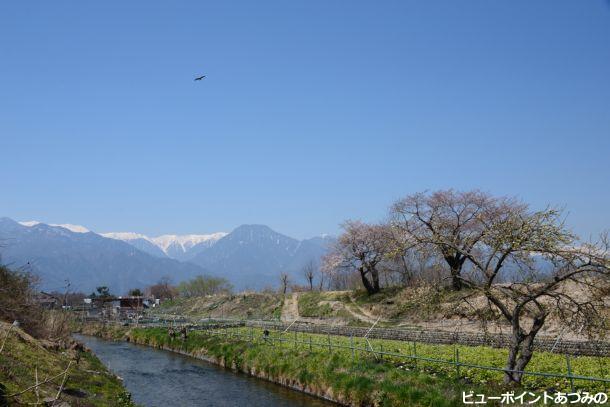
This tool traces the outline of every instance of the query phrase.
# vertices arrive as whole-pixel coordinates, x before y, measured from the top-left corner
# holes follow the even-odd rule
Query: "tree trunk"
[[[460,274],[461,270],[459,269],[453,269],[452,267],[451,271],[452,283],[452,289],[455,291],[460,291],[463,287],[462,281],[460,277]]]
[[[518,383],[515,374],[512,370],[516,370],[516,362],[518,358],[519,354],[520,347],[523,340],[523,336],[520,332],[520,327],[517,331],[513,326],[513,331],[509,347],[509,353],[506,366],[506,371],[504,377],[504,383],[509,384],[514,382]]]
[[[380,291],[379,273],[378,272],[376,269],[372,269],[370,270],[373,283],[373,288],[375,291],[375,293]]]
[[[520,384],[523,376],[523,372],[533,356],[534,339],[544,323],[546,316],[534,318],[533,326],[528,333],[524,334],[518,323],[513,325],[513,333],[509,350],[509,355],[506,367],[507,370],[514,370],[514,372],[505,372],[504,382],[508,384],[511,383]]]
[[[463,288],[463,284],[461,278],[461,273],[462,267],[464,263],[465,258],[460,256],[459,254],[451,255],[444,255],[445,260],[450,268],[450,273],[452,281],[452,289],[455,291],[459,291]]]
[[[363,267],[359,267],[358,270],[361,276],[362,282],[368,294],[371,295],[376,293],[379,292],[379,287],[375,288],[375,287],[367,278],[365,269]]]

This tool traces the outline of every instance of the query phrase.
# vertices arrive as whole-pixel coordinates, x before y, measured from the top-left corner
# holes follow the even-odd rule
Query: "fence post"
[[[380,358],[383,362],[383,356],[384,358],[383,351],[383,344],[380,344]]]
[[[251,326],[250,333],[250,342],[253,342],[253,329]]]
[[[328,337],[327,335],[328,341],[329,353],[333,352],[332,351],[331,346],[331,342],[330,333],[328,333]]]
[[[574,394],[575,391],[574,384],[574,380],[572,374],[570,359],[568,354],[565,355],[566,357],[567,371],[569,379],[570,379],[571,389]]]
[[[412,342],[413,347],[412,351],[415,358],[413,360],[416,368],[417,366],[417,356],[416,341]]]
[[[353,340],[353,336],[350,332],[350,344],[352,356],[352,362],[354,362],[355,358],[354,344]]]
[[[459,350],[456,346],[455,349],[455,360],[457,379],[461,378],[460,377],[460,367],[459,354]]]
[[[296,350],[298,346],[297,343],[297,332],[295,329],[294,334],[294,346]]]
[[[309,349],[311,353],[312,351],[312,339],[310,334],[309,339]]]

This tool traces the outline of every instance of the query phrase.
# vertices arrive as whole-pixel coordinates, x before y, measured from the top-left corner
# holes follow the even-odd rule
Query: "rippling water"
[[[123,378],[124,384],[133,397],[134,401],[145,406],[157,407],[190,406],[237,406],[241,407],[256,406],[333,406],[334,404],[288,389],[263,380],[236,373],[206,362],[169,352],[124,342],[114,342],[88,336],[76,335],[77,339],[86,344],[111,371]]]

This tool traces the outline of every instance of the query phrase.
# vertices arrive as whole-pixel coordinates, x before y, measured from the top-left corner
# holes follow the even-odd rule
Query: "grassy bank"
[[[126,334],[129,340],[137,343],[180,351],[259,377],[279,383],[348,405],[396,406],[400,405],[421,406],[452,406],[461,405],[461,384],[448,375],[435,375],[398,369],[394,365],[364,358],[355,363],[348,355],[341,352],[329,353],[299,348],[272,346],[262,341],[251,343],[239,339],[206,335],[201,332],[191,332],[187,340],[173,339],[169,337],[166,329],[159,328],[131,329]]]
[[[339,352],[351,358],[352,352],[349,346],[361,349],[368,349],[371,345],[374,350],[400,354],[407,356],[414,355],[425,358],[447,361],[454,361],[457,349],[460,363],[501,368],[505,365],[508,354],[508,350],[482,346],[450,345],[418,343],[392,340],[370,339],[366,342],[363,338],[356,337],[352,339],[344,336],[329,336],[333,345],[345,347],[341,349],[333,349],[333,352]],[[610,358],[606,357],[578,356],[580,357],[569,356],[571,371],[573,375],[603,378],[610,379]],[[458,374],[454,365],[420,360],[416,361],[405,358],[385,355],[384,358],[387,362],[405,369],[417,370],[431,374],[440,374],[450,376]],[[527,367],[527,371],[562,374],[567,374],[567,361],[565,355],[547,352],[536,352]],[[462,383],[502,388],[503,372],[461,366],[459,372]],[[552,388],[567,391],[571,389],[571,383],[568,379],[525,375],[523,382],[524,389],[536,391]],[[297,341],[306,343],[296,345],[308,348],[308,340],[312,341],[314,349],[327,350],[328,336],[319,334],[297,333]],[[588,391],[608,391],[608,385],[603,383],[574,379],[574,387]],[[261,337],[262,329],[240,328],[231,328],[217,332],[221,333],[238,334],[245,337]],[[270,332],[274,338],[281,338],[286,341],[280,346],[294,347],[294,332],[284,334],[277,332]],[[355,357],[357,358],[365,352],[356,350]]]
[[[332,345],[345,347],[328,349],[328,335],[271,332],[271,338],[282,338],[283,342],[263,340],[263,330],[247,328],[233,328],[217,330],[215,335],[199,331],[191,332],[186,342],[168,337],[167,329],[157,328],[128,329],[123,327],[102,326],[89,326],[89,333],[112,339],[124,339],[151,346],[175,350],[301,390],[349,405],[401,405],[428,406],[461,405],[461,391],[471,391],[499,394],[507,390],[502,383],[502,373],[461,366],[458,373],[453,365],[434,362],[416,361],[386,355],[378,360],[360,349],[353,352],[349,348],[351,341],[349,337],[330,336]],[[371,339],[370,344],[376,350],[451,361],[457,348],[461,362],[503,368],[506,358],[506,350],[484,347],[415,344],[398,341]],[[608,378],[610,374],[610,358],[575,357],[570,359],[573,374]],[[566,374],[566,356],[538,351],[528,367],[530,371]],[[569,391],[572,384],[567,379],[526,376],[522,389],[537,392],[550,389]],[[603,383],[574,380],[575,388],[591,392],[608,391]],[[354,346],[361,349],[369,347],[361,338],[353,338]]]
[[[36,384],[36,372],[39,383],[51,378],[56,378],[40,386],[37,393],[32,389],[13,397],[8,397],[8,405],[22,405],[32,403],[56,396],[63,380],[62,372],[70,365],[66,379],[59,400],[68,402],[71,406],[108,406],[127,407],[134,406],[121,382],[116,376],[109,372],[94,354],[76,346],[67,349],[60,345],[41,342],[33,338],[19,329],[13,328],[6,337],[10,325],[0,322],[0,344],[7,338],[4,348],[0,356],[0,382],[5,388],[5,394],[9,396],[23,391]]]
[[[160,314],[177,314],[203,318],[209,317],[218,318],[267,319],[279,319],[283,304],[284,299],[282,295],[269,293],[244,293],[242,294],[228,295],[224,294],[206,297],[181,298],[165,301],[160,306],[151,310],[151,315]]]

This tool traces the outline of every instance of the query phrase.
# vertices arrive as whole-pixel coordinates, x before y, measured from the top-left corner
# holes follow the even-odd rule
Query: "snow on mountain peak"
[[[61,227],[75,233],[87,233],[91,231],[85,227],[80,225],[70,224],[48,224],[49,226],[56,227]],[[43,222],[35,221],[24,221],[19,223],[24,226],[31,227],[42,223]]]
[[[114,239],[119,240],[127,241],[130,240],[142,239],[153,242],[152,241],[148,236],[142,234],[131,232],[111,232],[107,233],[102,233],[101,235],[105,237]]]
[[[166,255],[171,258],[180,258],[193,247],[201,243],[205,243],[209,247],[228,233],[221,232],[203,235],[192,234],[188,235],[164,235],[156,237],[152,237],[142,234],[130,232],[110,232],[101,234],[105,237],[124,241],[132,244],[141,239],[146,241],[160,249]]]
[[[194,246],[203,242],[207,242],[212,243],[227,235],[227,233],[221,232],[203,235],[192,234],[188,235],[164,235],[153,238],[150,240],[167,253],[168,248],[173,245],[179,245],[184,251],[188,250]]]
[[[68,224],[51,224],[51,226],[62,227],[76,233],[87,233],[91,231],[85,227],[80,225]]]
[[[21,221],[17,223],[27,227],[31,227],[41,223],[42,222],[36,221]]]

